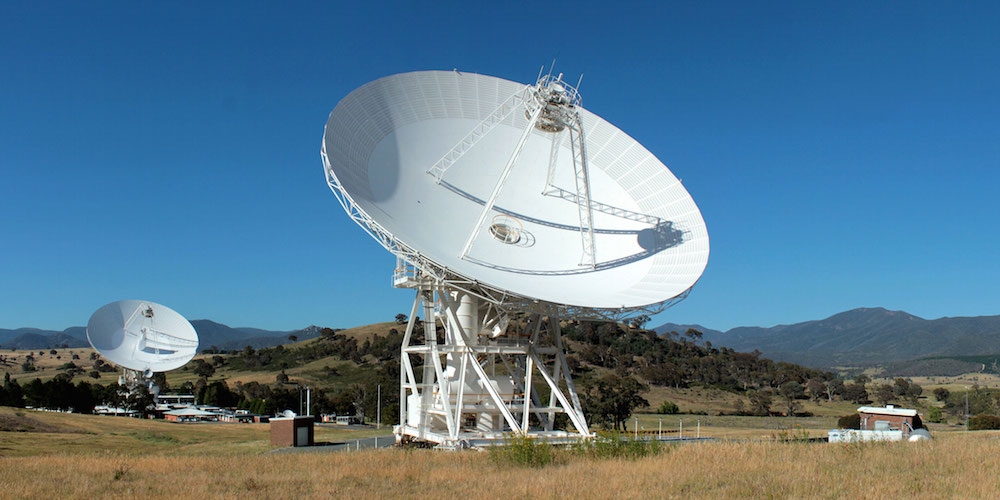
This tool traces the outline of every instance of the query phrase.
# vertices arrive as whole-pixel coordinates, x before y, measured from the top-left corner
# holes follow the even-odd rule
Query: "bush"
[[[552,463],[555,458],[555,453],[552,445],[538,441],[529,436],[523,436],[514,435],[505,440],[504,446],[490,446],[489,451],[490,458],[498,465],[537,467],[541,467]]]
[[[579,441],[562,450],[543,441],[525,436],[510,436],[502,446],[493,446],[488,449],[491,460],[498,465],[507,466],[538,467],[564,462],[568,456],[584,457],[594,459],[634,460],[667,452],[670,448],[655,440],[630,439],[631,437],[613,433],[607,436],[600,436],[594,439]]]
[[[624,437],[616,433],[610,435],[598,437],[593,440],[578,442],[570,448],[570,452],[575,455],[601,459],[636,459],[649,456],[654,456],[666,451],[668,448],[658,441],[654,440],[631,439],[628,435]]]
[[[950,391],[945,388],[937,388],[933,390],[934,397],[940,402],[946,402],[950,395]]]
[[[859,413],[855,413],[846,416],[840,417],[837,424],[839,428],[844,429],[860,429],[861,423],[861,418]]]
[[[808,432],[799,425],[794,428],[785,429],[772,433],[772,439],[777,442],[809,442],[811,438]]]
[[[933,423],[941,423],[945,422],[941,408],[933,406],[931,406],[928,411],[928,416],[927,421]]]
[[[659,414],[677,414],[681,412],[678,405],[671,401],[666,400],[658,407],[657,412]]]
[[[988,414],[980,414],[970,418],[968,426],[969,430],[993,430],[1000,429],[1000,417]]]

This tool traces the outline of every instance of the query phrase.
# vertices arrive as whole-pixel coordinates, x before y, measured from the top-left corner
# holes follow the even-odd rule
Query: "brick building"
[[[897,430],[902,431],[905,436],[917,429],[923,428],[922,420],[915,409],[911,409],[897,408],[892,405],[888,405],[884,407],[876,407],[866,406],[858,408],[861,420],[860,430]]]

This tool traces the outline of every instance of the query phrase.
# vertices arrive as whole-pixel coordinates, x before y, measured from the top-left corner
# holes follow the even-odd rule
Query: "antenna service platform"
[[[564,353],[559,321],[581,319],[619,320],[639,314],[655,314],[686,297],[707,266],[710,240],[701,213],[681,182],[652,153],[622,131],[582,107],[578,90],[557,76],[542,74],[530,86],[490,76],[454,71],[423,71],[387,76],[356,89],[339,102],[327,121],[321,152],[328,184],[349,216],[398,258],[393,284],[416,292],[401,348],[400,424],[394,429],[398,440],[431,442],[447,448],[495,444],[512,433],[562,442],[591,437]],[[557,415],[569,417],[565,430],[557,427]]]

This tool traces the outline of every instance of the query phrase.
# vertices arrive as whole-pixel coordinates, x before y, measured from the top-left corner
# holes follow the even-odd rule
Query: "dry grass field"
[[[632,460],[588,458],[566,452],[557,454],[555,463],[538,468],[496,463],[489,453],[398,449],[304,453],[270,453],[267,425],[211,424],[177,424],[112,417],[59,414],[0,408],[0,458],[0,496],[7,498],[184,497],[234,498],[251,496],[325,498],[336,496],[441,498],[446,497],[494,498],[501,496],[543,498],[996,498],[1000,492],[1000,461],[996,457],[1000,434],[987,432],[941,432],[930,442],[910,443],[837,444],[749,440],[688,443],[668,446],[659,455]],[[349,439],[361,435],[353,431],[318,429],[317,440]]]
[[[496,462],[489,453],[393,449],[349,452],[316,447],[308,453],[272,453],[267,424],[182,424],[122,418],[40,412],[0,407],[0,498],[91,498],[97,496],[156,498],[181,495],[220,498],[256,496],[322,498],[345,495],[367,498],[398,496],[423,498],[456,495],[478,498],[516,495],[543,498],[901,498],[1000,498],[1000,459],[996,459],[1000,432],[966,432],[959,423],[929,425],[935,439],[924,443],[829,444],[800,442],[806,438],[824,437],[841,416],[854,413],[858,405],[849,402],[799,401],[810,417],[730,417],[739,395],[709,388],[680,389],[653,387],[644,395],[652,404],[627,423],[629,434],[637,427],[648,435],[662,429],[667,436],[710,437],[718,441],[671,444],[656,456],[637,459],[600,459],[559,451],[554,463],[536,469]],[[91,348],[33,352],[39,372],[9,371],[21,384],[36,377],[48,380],[69,360],[89,367]],[[957,377],[913,378],[925,388],[918,408],[937,403],[929,395],[935,386],[961,391],[972,385],[1000,387],[1000,376],[970,374]],[[376,435],[390,439],[389,430],[354,430],[333,426],[316,426],[316,442],[344,442]],[[213,380],[274,383],[275,372],[237,371],[220,366]],[[321,360],[287,370],[292,379],[318,383],[332,360]],[[395,324],[382,324],[344,332],[360,339],[387,332]],[[684,414],[660,415],[651,413],[665,400],[676,402]],[[189,370],[169,373],[169,383],[176,386],[195,377]],[[342,377],[351,378],[356,367],[346,361],[336,366]],[[96,383],[113,383],[117,373],[106,373]],[[772,409],[781,410],[777,397]]]

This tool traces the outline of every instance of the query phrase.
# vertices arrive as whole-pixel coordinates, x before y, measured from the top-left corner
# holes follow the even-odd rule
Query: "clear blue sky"
[[[319,152],[326,116],[343,96],[369,80],[404,71],[457,68],[529,83],[552,59],[570,81],[582,73],[584,105],[636,138],[676,172],[702,209],[713,245],[707,270],[689,298],[651,322],[699,323],[714,329],[816,320],[850,308],[880,306],[929,317],[1000,314],[1000,254],[1000,2],[837,2],[535,2],[507,6],[505,2],[4,2],[0,8],[0,328],[36,327],[55,330],[85,324],[93,310],[111,301],[136,297],[167,304],[190,319],[207,318],[227,324],[289,331],[312,324],[342,328],[385,320],[409,309],[413,293],[389,285],[395,259],[345,216],[325,182]]]

